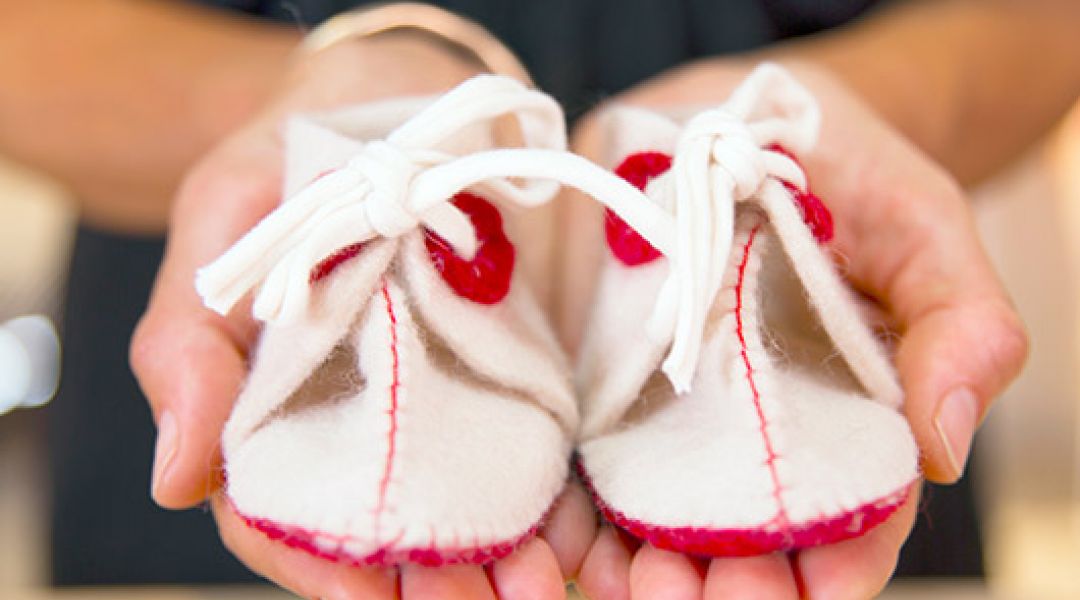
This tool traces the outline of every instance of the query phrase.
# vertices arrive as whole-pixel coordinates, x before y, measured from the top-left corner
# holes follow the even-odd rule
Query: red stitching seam
[[[860,536],[887,519],[907,500],[910,490],[918,478],[891,493],[853,509],[831,517],[823,515],[798,524],[792,524],[785,532],[756,527],[716,529],[692,526],[677,527],[661,526],[634,519],[609,505],[599,494],[579,458],[574,465],[586,488],[606,520],[661,549],[706,556],[752,556],[781,551],[788,551],[833,543]]]
[[[547,514],[522,534],[514,538],[482,546],[437,548],[434,544],[428,547],[397,548],[396,544],[400,538],[382,546],[372,553],[362,556],[352,554],[344,550],[342,544],[354,541],[363,541],[367,539],[349,535],[333,535],[325,532],[287,525],[267,519],[249,516],[239,511],[232,499],[228,498],[232,510],[250,527],[261,532],[271,540],[301,550],[321,559],[363,567],[367,566],[388,567],[409,562],[431,567],[453,564],[486,564],[505,557],[536,535],[542,524],[547,521]],[[333,550],[320,547],[317,538],[328,538],[338,542],[338,548]]]
[[[754,377],[754,370],[749,358],[742,315],[743,307],[743,289],[745,274],[752,245],[761,226],[757,225],[750,231],[748,239],[743,248],[743,255],[738,268],[738,276],[735,288],[736,300],[735,314],[736,320],[736,331],[741,349],[741,354],[746,370],[746,377],[752,393],[754,403],[767,453],[767,463],[773,484],[773,495],[778,505],[778,511],[773,520],[782,530],[788,529],[790,522],[781,492],[782,487],[775,463],[778,456],[774,449],[768,431],[768,423],[761,405],[761,396]]]
[[[388,413],[390,424],[387,455],[384,470],[379,486],[379,495],[376,510],[377,516],[383,512],[393,468],[393,464],[396,448],[398,393],[400,384],[399,373],[399,357],[398,348],[397,321],[391,297],[389,293],[387,280],[382,281],[382,292],[387,308],[387,313],[390,323],[390,332],[391,342],[390,347],[392,358],[392,382],[390,388],[390,406]]]

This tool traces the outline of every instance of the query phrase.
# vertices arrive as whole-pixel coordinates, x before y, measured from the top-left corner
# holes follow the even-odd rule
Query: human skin
[[[979,242],[964,195],[951,177],[874,114],[831,75],[807,65],[789,64],[796,77],[813,91],[823,110],[823,131],[816,149],[801,157],[813,188],[833,212],[836,235],[828,248],[843,259],[846,277],[858,290],[878,301],[887,324],[897,333],[896,363],[905,392],[905,410],[921,450],[924,474],[937,481],[953,481],[961,474],[974,428],[993,398],[1017,374],[1026,353],[1026,335]],[[664,588],[670,598],[723,598],[734,589],[754,589],[760,598],[795,598],[801,592],[813,598],[863,598],[872,596],[886,583],[896,563],[898,551],[913,524],[915,497],[898,514],[860,538],[792,554],[704,561],[652,548],[621,545],[606,524],[583,566],[578,583],[593,598],[650,598]],[[574,201],[563,227],[578,227],[571,234],[574,240],[596,239],[587,229],[601,230],[599,216],[589,202]],[[593,279],[585,270],[584,252],[571,247],[576,260],[562,272],[579,282]],[[567,316],[580,316],[584,310],[585,286],[562,286],[580,293],[564,303]],[[576,138],[578,151],[593,155],[596,145],[588,121]],[[623,101],[656,106],[649,96],[627,96]],[[742,66],[731,65],[732,85],[744,74]],[[566,336],[581,330],[580,320],[564,326]],[[947,410],[943,400],[960,397],[960,403]],[[971,392],[954,397],[956,389]]]
[[[192,285],[196,269],[209,263],[280,202],[281,155],[280,125],[287,114],[400,96],[431,95],[446,90],[479,70],[445,52],[442,46],[422,36],[401,34],[344,42],[298,60],[275,96],[252,121],[213,150],[186,178],[170,215],[172,233],[147,314],[139,325],[132,346],[132,364],[154,411],[160,429],[153,483],[153,499],[166,508],[185,508],[209,499],[226,546],[253,570],[307,598],[393,598],[398,591],[406,598],[553,598],[564,594],[563,580],[576,572],[596,529],[591,506],[580,489],[570,489],[561,497],[541,534],[517,552],[486,569],[476,566],[432,568],[409,565],[396,569],[359,568],[322,560],[268,539],[264,534],[245,525],[223,498],[215,474],[220,467],[219,438],[246,373],[248,356],[259,331],[248,306],[238,307],[224,318],[205,310]]]
[[[886,12],[854,28],[732,59],[707,59],[671,70],[610,101],[655,108],[720,103],[757,60],[768,59],[782,63],[813,91],[823,109],[823,129],[817,147],[802,159],[815,191],[826,201],[836,220],[836,239],[830,244],[852,286],[878,302],[884,322],[896,333],[895,360],[905,392],[905,411],[920,447],[924,475],[931,481],[950,483],[962,476],[974,433],[995,398],[1017,375],[1028,353],[1027,333],[983,252],[962,186],[991,174],[1045,132],[1080,95],[1080,6],[1061,2],[967,2],[912,3]],[[892,575],[900,549],[914,522],[916,498],[911,498],[890,520],[860,538],[785,555],[704,560],[637,544],[603,525],[577,580],[585,594],[595,598],[756,598],[867,598],[878,594]],[[561,289],[566,291],[559,315],[563,337],[572,348],[579,340],[595,270],[601,217],[593,204],[576,197],[567,204],[562,225],[569,233]],[[574,132],[575,151],[599,157],[602,141],[590,116]]]
[[[172,199],[185,172],[221,138],[247,121],[279,84],[291,52],[302,35],[300,31],[182,2],[126,0],[51,0],[47,2],[0,1],[0,155],[45,173],[68,187],[83,222],[109,231],[139,234],[161,234],[165,229]]]
[[[150,308],[132,345],[133,364],[161,427],[154,496],[163,506],[180,508],[213,496],[217,440],[246,367],[244,360],[257,329],[245,318],[219,319],[201,307],[191,287],[193,269],[213,258],[277,203],[280,144],[270,123],[289,110],[448,88],[457,78],[425,78],[423,88],[383,86],[382,72],[365,70],[366,60],[386,66],[410,55],[420,63],[446,65],[441,49],[362,44],[299,68],[288,60],[298,32],[168,3],[109,0],[57,0],[47,4],[0,0],[0,81],[0,152],[58,177],[74,191],[87,222],[116,231],[160,232],[171,214],[171,242]],[[959,476],[973,428],[999,389],[1015,374],[1026,351],[1026,337],[979,250],[956,178],[966,183],[989,173],[1046,129],[1076,95],[1075,9],[1068,4],[1024,2],[919,2],[848,30],[772,50],[767,56],[789,63],[822,98],[827,120],[823,144],[807,161],[808,172],[839,221],[836,251],[861,264],[850,267],[853,283],[880,299],[901,336],[897,359],[907,387],[909,416],[927,458],[926,473],[944,482]],[[862,539],[802,553],[794,562],[778,557],[698,563],[647,548],[634,554],[603,529],[579,577],[586,590],[601,574],[643,597],[657,582],[709,594],[733,582],[750,582],[791,595],[791,581],[814,582],[815,596],[828,597],[827,588],[870,593],[886,581],[914,512],[910,507]],[[555,579],[576,572],[596,528],[580,490],[572,489],[541,541],[492,570],[496,587],[562,595]],[[307,596],[355,595],[373,586],[386,591],[396,574],[332,568],[254,536],[225,511],[216,511],[224,539],[254,569]],[[742,71],[742,63],[712,59],[689,65],[631,91],[623,100],[650,105],[721,100]],[[456,588],[467,597],[493,593],[482,571],[407,569],[401,580],[407,597]],[[953,421],[959,441],[951,454],[933,422],[938,398],[959,384],[975,391],[976,409]],[[174,205],[172,195],[190,165],[230,131],[236,131],[190,173]],[[828,129],[850,117],[853,133],[831,137]],[[900,226],[908,234],[888,238],[870,233]],[[578,146],[587,152],[587,122],[579,132]],[[921,352],[928,347],[945,362],[933,363]],[[868,146],[883,159],[867,165]],[[622,547],[627,561],[606,560]],[[853,203],[874,197],[873,210]],[[708,572],[700,582],[682,576]]]

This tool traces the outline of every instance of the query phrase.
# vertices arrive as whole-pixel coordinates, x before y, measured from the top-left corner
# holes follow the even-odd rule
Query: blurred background
[[[986,243],[1030,329],[1034,347],[1025,373],[994,408],[977,440],[978,499],[981,509],[987,579],[927,580],[899,579],[892,584],[886,598],[1080,598],[1080,401],[1080,107],[1027,158],[973,192],[977,218]],[[45,440],[50,408],[18,411],[0,417],[0,598],[15,600],[46,598],[278,598],[283,594],[263,587],[65,587],[60,591],[50,587],[50,508],[54,502]],[[41,313],[55,317],[62,328],[60,305],[75,214],[62,189],[45,179],[8,163],[0,163],[0,322],[21,314]],[[210,516],[198,510],[183,517],[154,509],[147,493],[144,510],[159,513],[162,518],[194,518],[209,528]],[[135,548],[131,551],[167,553],[167,540],[158,548]],[[148,421],[150,413],[142,406],[129,408]],[[141,477],[148,479],[150,461],[148,453]],[[110,473],[100,473],[101,485],[109,485]],[[102,282],[111,287],[123,282]]]

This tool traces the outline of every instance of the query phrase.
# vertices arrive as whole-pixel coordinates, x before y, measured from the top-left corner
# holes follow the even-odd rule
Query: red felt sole
[[[349,536],[335,535],[277,522],[272,520],[245,515],[229,500],[232,510],[250,527],[261,532],[271,539],[292,548],[298,549],[322,559],[359,567],[390,567],[408,563],[413,563],[428,567],[458,564],[484,565],[505,557],[535,536],[544,520],[543,518],[518,537],[509,540],[481,546],[441,547],[397,547],[392,544],[366,555],[357,555],[344,550],[343,545],[353,539]],[[327,540],[336,544],[337,548],[327,548],[319,544],[316,540]]]
[[[718,529],[694,527],[672,527],[655,525],[628,517],[604,501],[597,492],[580,461],[575,461],[578,474],[604,517],[613,524],[658,548],[682,553],[714,557],[742,557],[789,551],[834,543],[860,536],[887,519],[905,502],[916,480],[883,497],[836,516],[790,525],[782,530],[770,530],[767,525],[758,528]]]

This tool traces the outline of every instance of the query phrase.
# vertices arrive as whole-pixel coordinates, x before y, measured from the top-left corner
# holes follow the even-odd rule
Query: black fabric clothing
[[[132,239],[84,227],[78,230],[67,291],[63,334],[66,353],[60,395],[49,409],[52,486],[52,577],[57,584],[248,581],[254,578],[222,548],[208,511],[167,512],[154,507],[148,493],[154,434],[150,414],[127,365],[127,343],[135,323],[144,308],[162,250],[162,240]],[[780,38],[808,34],[842,24],[873,7],[873,0],[762,0],[543,0],[447,0],[439,4],[482,23],[514,49],[531,70],[539,86],[558,97],[572,120],[605,98],[666,69],[696,57],[744,51]],[[982,560],[970,477],[957,487],[934,489],[927,494],[916,531],[905,548],[898,572],[913,575],[982,575]],[[209,4],[306,27],[357,3],[344,0],[220,0]]]

